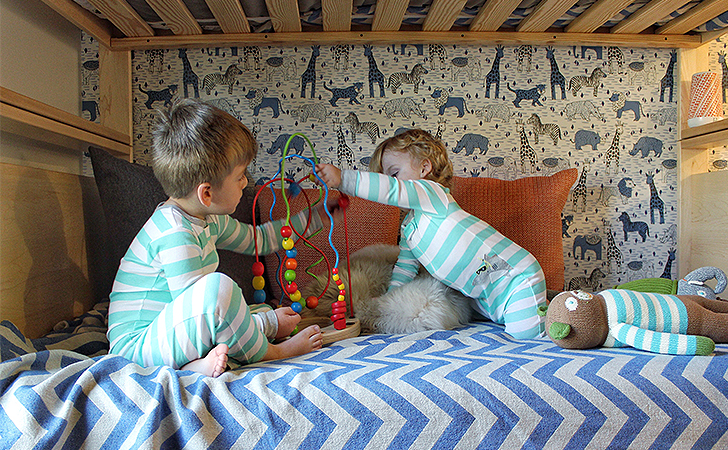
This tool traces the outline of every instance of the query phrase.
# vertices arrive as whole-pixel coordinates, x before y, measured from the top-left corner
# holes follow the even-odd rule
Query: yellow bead
[[[339,301],[343,301],[345,300],[345,296],[341,295],[339,295],[338,298]]]
[[[296,302],[297,302],[301,299],[302,295],[301,294],[298,290],[292,294],[290,294],[290,297],[291,301]]]
[[[333,276],[332,274],[332,279],[335,281],[339,281],[340,278],[338,274],[334,274]]]
[[[262,290],[265,286],[265,279],[261,276],[255,276],[254,278],[253,276],[252,284],[255,290]]]
[[[289,250],[293,248],[294,246],[294,242],[293,240],[289,238],[285,238],[282,242],[282,246],[285,250]]]

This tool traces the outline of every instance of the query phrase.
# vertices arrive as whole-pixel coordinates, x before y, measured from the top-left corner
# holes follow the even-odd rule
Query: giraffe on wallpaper
[[[378,69],[376,61],[373,54],[371,45],[364,45],[364,54],[367,58],[368,62],[368,70],[369,92],[370,98],[374,98],[374,83],[379,84],[380,97],[385,97],[385,78],[382,72]]]
[[[305,98],[306,88],[307,84],[311,83],[311,98],[315,98],[316,74],[316,62],[317,58],[320,54],[320,45],[315,45],[311,47],[312,49],[311,57],[310,57],[308,65],[301,77],[301,98]]]
[[[179,58],[182,59],[183,65],[183,85],[184,97],[189,97],[188,92],[188,85],[192,85],[194,92],[194,97],[199,99],[199,79],[197,75],[193,70],[189,60],[187,56],[187,49],[179,49]]]
[[[718,62],[721,66],[722,70],[722,95],[723,103],[728,102],[727,98],[728,84],[728,66],[726,62],[726,53],[723,51],[718,51]]]
[[[661,80],[660,85],[660,102],[664,102],[664,95],[666,90],[669,89],[669,98],[668,103],[672,103],[673,99],[674,77],[674,67],[677,60],[677,51],[673,50],[670,54],[670,60],[665,74]]]
[[[550,45],[547,49],[547,58],[550,63],[550,80],[552,99],[555,100],[556,96],[555,86],[558,85],[561,89],[561,99],[566,99],[566,90],[565,85],[566,83],[564,75],[560,72],[558,64],[555,59],[554,50]]]
[[[504,54],[504,48],[501,44],[496,47],[496,55],[493,61],[492,68],[486,76],[485,81],[486,86],[485,98],[490,98],[490,88],[491,84],[494,84],[494,97],[499,98],[500,75],[500,61]]]

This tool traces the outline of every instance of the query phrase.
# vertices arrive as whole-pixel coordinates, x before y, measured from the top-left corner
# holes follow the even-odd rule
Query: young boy
[[[291,308],[266,309],[252,315],[239,286],[228,276],[215,271],[218,265],[217,247],[247,254],[255,254],[255,233],[261,255],[271,253],[281,248],[280,222],[269,222],[256,227],[241,223],[228,215],[235,211],[247,182],[246,169],[256,154],[257,145],[250,131],[236,119],[219,109],[202,102],[185,99],[177,102],[167,111],[161,113],[153,134],[152,151],[154,172],[170,199],[160,204],[135,238],[121,261],[110,298],[108,337],[111,353],[122,355],[141,365],[166,365],[217,377],[225,371],[229,356],[243,363],[297,356],[322,347],[322,335],[318,326],[311,326],[279,344],[269,344],[269,339],[287,337],[301,319]],[[323,204],[312,215],[310,230],[322,228]],[[292,225],[299,230],[305,229],[307,210],[291,218]]]
[[[533,338],[544,333],[544,319],[537,314],[538,306],[546,304],[546,288],[544,274],[539,264],[531,254],[499,233],[492,226],[463,210],[450,194],[453,170],[443,143],[423,130],[413,129],[385,140],[376,149],[371,159],[369,172],[341,170],[331,165],[319,164],[316,168],[317,173],[330,188],[339,188],[342,192],[409,210],[402,224],[399,257],[393,271],[390,289],[400,286],[412,280],[417,274],[420,264],[438,280],[472,298],[477,311],[496,323],[505,324],[505,331],[516,338]]]

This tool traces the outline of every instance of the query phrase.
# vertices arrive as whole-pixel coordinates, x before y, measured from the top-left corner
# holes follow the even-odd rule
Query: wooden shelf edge
[[[720,146],[728,145],[728,119],[724,119],[719,121],[696,127],[688,128],[682,130],[682,138],[680,141],[682,148],[710,148]]]
[[[77,149],[87,144],[100,147],[126,159],[131,159],[132,145],[112,139],[107,136],[78,128],[68,123],[43,116],[0,101],[0,127],[1,131],[68,148]]]

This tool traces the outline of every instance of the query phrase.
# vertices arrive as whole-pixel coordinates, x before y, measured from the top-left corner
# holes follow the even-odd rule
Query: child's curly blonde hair
[[[453,167],[448,155],[447,150],[441,140],[434,137],[428,132],[421,129],[411,129],[387,139],[379,144],[372,156],[369,166],[371,172],[383,173],[382,158],[384,152],[407,152],[417,164],[425,160],[429,160],[432,166],[432,171],[424,178],[438,183],[447,188],[452,188]]]

